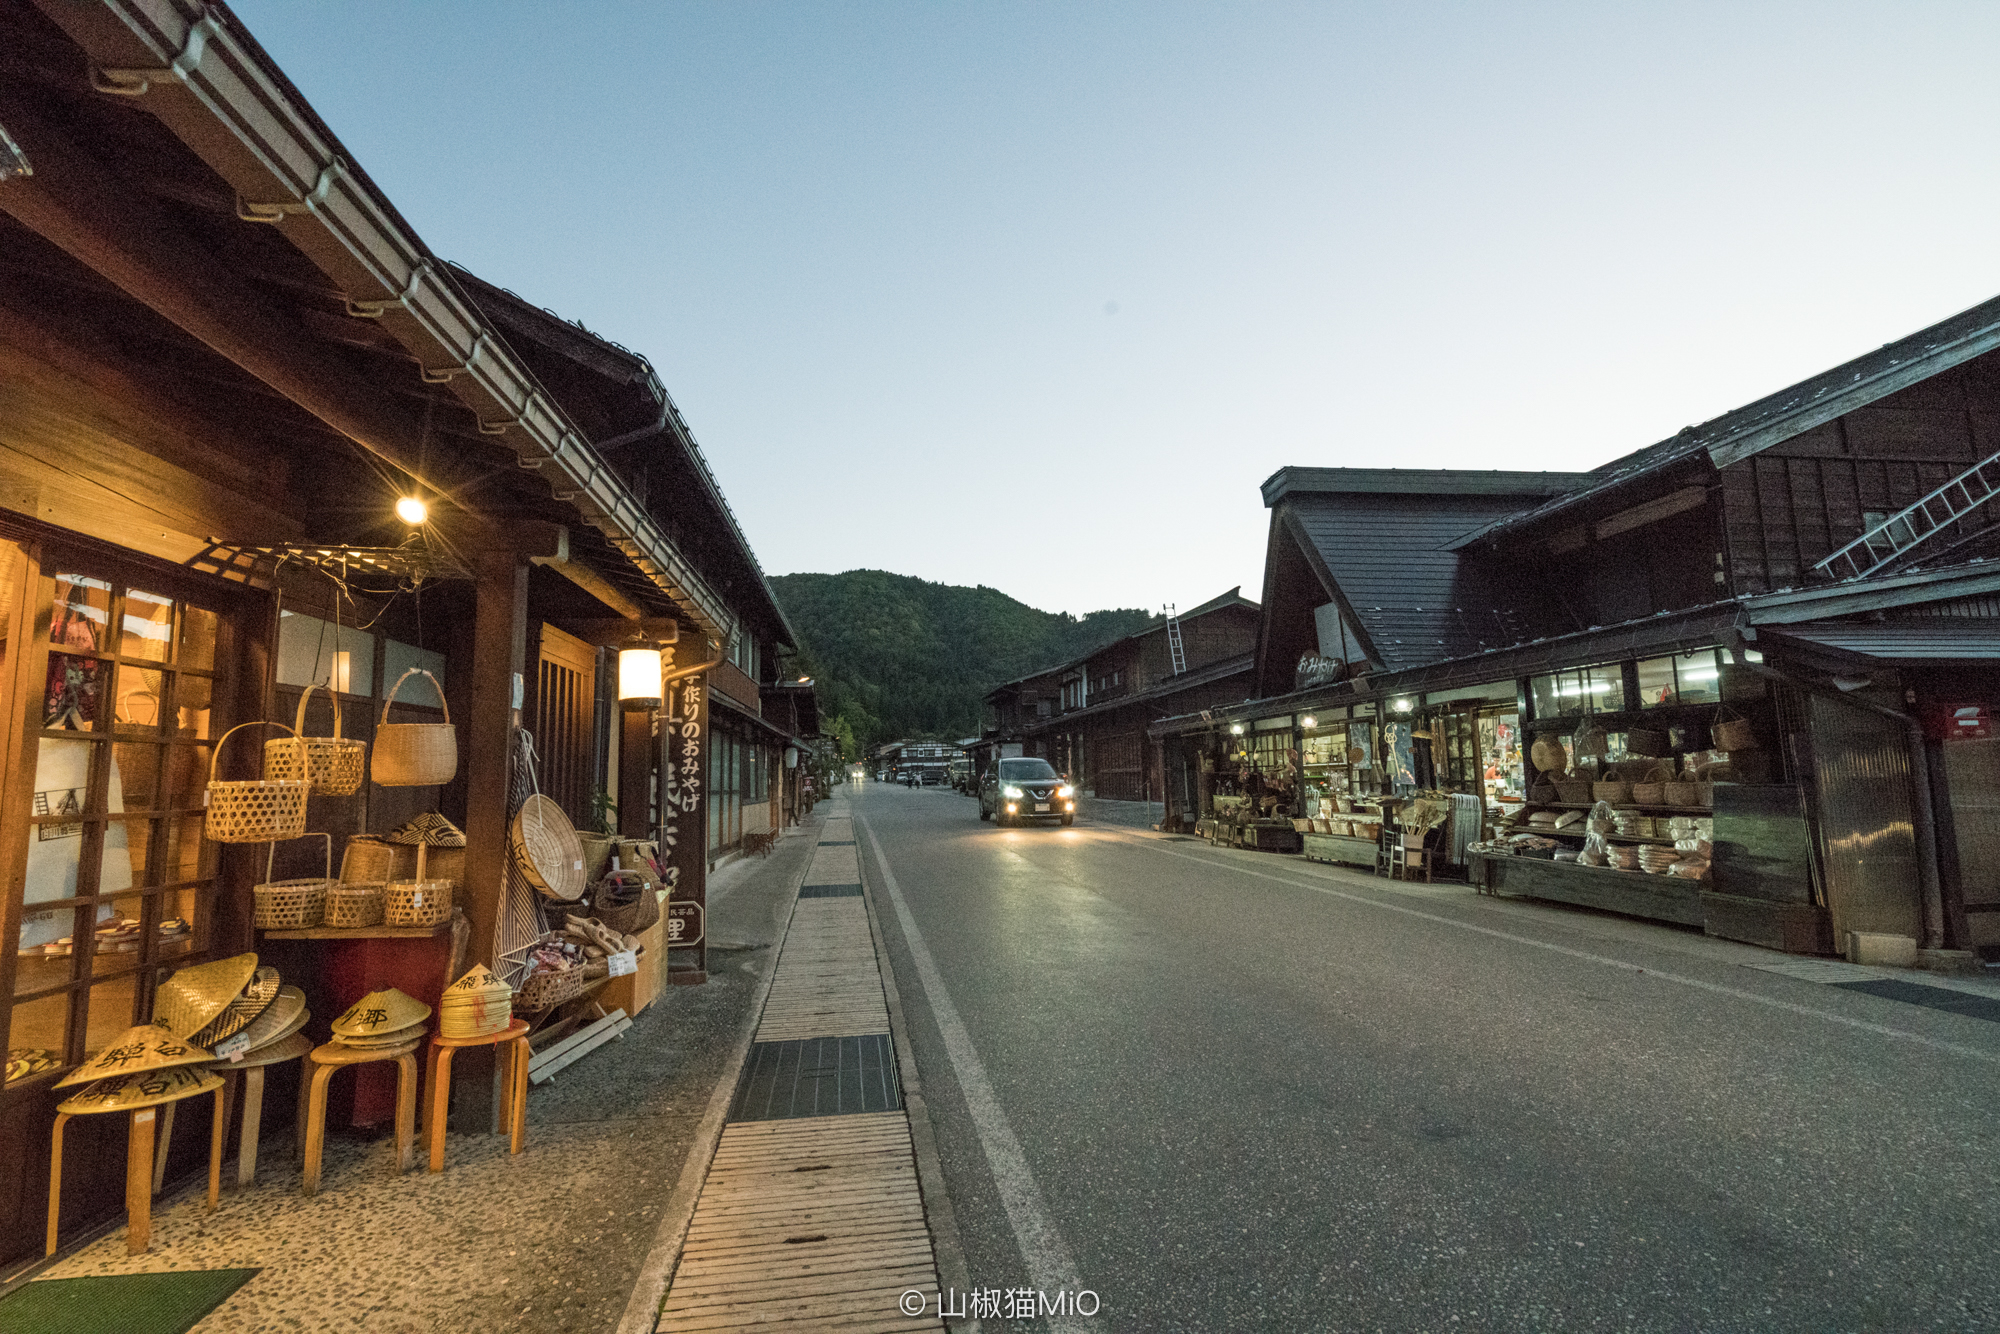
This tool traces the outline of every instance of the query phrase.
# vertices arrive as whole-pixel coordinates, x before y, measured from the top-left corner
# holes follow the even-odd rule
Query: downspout
[[[1761,664],[1739,663],[1739,667],[1761,677],[1876,716],[1900,725],[1904,730],[1912,778],[1912,824],[1917,843],[1917,866],[1925,950],[1944,949],[1943,928],[1944,914],[1928,761],[1923,730],[1919,721],[1909,715],[1821,685],[1800,681]]]

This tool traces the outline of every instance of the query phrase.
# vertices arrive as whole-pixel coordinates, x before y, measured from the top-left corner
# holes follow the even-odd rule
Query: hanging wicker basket
[[[331,834],[319,834],[325,841],[325,873],[324,877],[275,881],[269,879],[274,864],[275,842],[267,854],[267,882],[254,886],[253,924],[256,928],[266,930],[301,929],[322,925],[328,889],[334,884],[331,873]]]
[[[265,773],[267,778],[286,779],[307,778],[314,793],[337,796],[351,795],[360,788],[365,768],[367,747],[363,741],[342,738],[342,718],[338,694],[329,691],[334,707],[333,735],[329,737],[307,737],[304,732],[307,702],[316,685],[308,685],[301,694],[293,730],[298,739],[304,743],[305,763],[302,770],[297,761],[297,749],[283,739],[268,740],[265,744]]]
[[[456,728],[451,724],[445,694],[434,676],[422,668],[413,667],[406,670],[387,694],[375,739],[372,777],[379,786],[436,786],[451,782],[457,773]],[[388,716],[400,687],[410,674],[423,673],[437,691],[444,716],[443,723],[389,723]]]
[[[570,821],[556,802],[536,792],[523,803],[511,825],[511,841],[514,858],[530,884],[545,896],[563,902],[574,902],[583,896],[586,886],[583,848]]]
[[[1755,749],[1758,745],[1754,728],[1750,720],[1736,714],[1725,706],[1719,710],[1711,731],[1716,748],[1731,753]]]
[[[1608,753],[1608,735],[1604,727],[1590,726],[1579,731],[1576,735],[1574,745],[1575,753],[1579,759],[1590,758],[1604,758]]]
[[[1626,752],[1633,756],[1659,758],[1673,753],[1667,732],[1647,728],[1635,728],[1628,729],[1626,736]]]
[[[1560,740],[1552,734],[1543,734],[1535,739],[1531,748],[1531,757],[1538,771],[1545,774],[1560,774],[1568,769],[1568,755]]]
[[[305,832],[306,807],[311,785],[302,778],[219,781],[215,775],[223,746],[236,731],[253,726],[272,726],[291,733],[289,740],[274,743],[291,747],[298,772],[306,766],[304,742],[279,722],[246,722],[230,729],[217,744],[211,758],[210,779],[206,789],[207,810],[205,828],[208,839],[223,843],[245,843],[279,841],[299,837]]]

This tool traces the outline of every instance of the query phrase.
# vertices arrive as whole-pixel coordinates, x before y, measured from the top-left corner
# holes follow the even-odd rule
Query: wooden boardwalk
[[[725,1127],[702,1190],[657,1327],[660,1331],[720,1331],[772,1327],[868,1334],[872,1331],[941,1330],[937,1309],[938,1279],[905,1112],[896,1111],[735,1122]],[[888,1014],[864,902],[861,898],[815,898],[797,902],[754,1041],[888,1034]],[[861,871],[854,847],[819,847],[806,883],[859,883]],[[821,830],[821,842],[852,840],[851,823],[838,817]],[[914,1319],[898,1305],[909,1292],[923,1295],[928,1313]]]

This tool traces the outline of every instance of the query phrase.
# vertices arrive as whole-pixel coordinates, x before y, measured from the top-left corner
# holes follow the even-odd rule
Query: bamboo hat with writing
[[[127,1074],[133,1074],[207,1062],[214,1058],[208,1050],[175,1036],[156,1023],[133,1026],[91,1059],[57,1082],[56,1088]]]
[[[268,966],[259,966],[243,989],[229,1001],[223,1012],[195,1034],[191,1040],[203,1045],[212,1045],[245,1028],[264,1013],[281,991],[279,970]]]
[[[168,1068],[123,1074],[97,1080],[57,1106],[59,1111],[71,1114],[93,1113],[135,1109],[178,1100],[210,1091],[220,1086],[222,1081],[219,1075],[198,1067],[177,1066]]]
[[[258,957],[253,952],[177,970],[156,988],[154,1008],[155,1021],[179,1038],[190,1039],[229,1008],[230,1004],[254,978],[258,968]]]
[[[299,988],[287,985],[279,988],[270,1004],[237,1035],[243,1051],[254,1050],[298,1031],[306,1016],[306,998]]]
[[[332,1023],[332,1031],[336,1036],[371,1037],[398,1031],[420,1024],[431,1015],[431,1008],[394,987],[370,993],[357,1002]]]

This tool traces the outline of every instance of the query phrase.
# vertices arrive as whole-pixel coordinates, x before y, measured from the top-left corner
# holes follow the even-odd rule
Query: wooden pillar
[[[513,550],[480,553],[476,570],[470,706],[461,733],[461,763],[466,779],[466,868],[458,899],[470,926],[468,962],[492,966],[509,848],[509,762],[514,730],[519,723],[514,690],[526,667],[528,560]],[[460,1095],[454,1125],[465,1132],[492,1133],[498,1103],[491,1049],[477,1048],[483,1059],[469,1058],[459,1073]]]
[[[621,709],[618,716],[620,725],[619,766],[617,793],[619,834],[624,838],[648,840],[655,837],[654,799],[653,786],[657,760],[657,748],[654,733],[654,710],[650,708]]]

